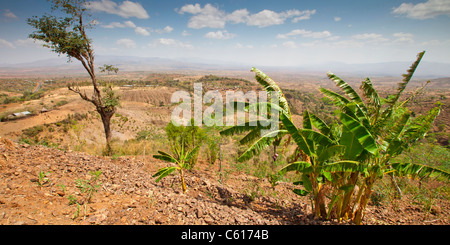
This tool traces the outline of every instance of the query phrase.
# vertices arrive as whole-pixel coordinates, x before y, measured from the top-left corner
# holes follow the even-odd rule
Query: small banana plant
[[[171,166],[159,169],[158,172],[153,175],[154,178],[157,177],[156,182],[159,182],[163,178],[167,176],[176,170],[179,172],[181,181],[181,186],[184,194],[187,190],[184,177],[184,172],[189,166],[189,160],[196,155],[200,148],[200,146],[195,147],[191,151],[185,152],[184,142],[181,148],[181,152],[178,152],[175,148],[176,154],[173,156],[167,153],[162,151],[158,151],[159,155],[153,155],[154,158],[157,159],[176,164],[176,166]],[[174,157],[178,155],[180,157]]]

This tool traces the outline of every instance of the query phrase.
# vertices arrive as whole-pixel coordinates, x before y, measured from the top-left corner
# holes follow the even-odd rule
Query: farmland
[[[288,174],[277,184],[270,181],[274,174],[288,162],[294,148],[289,148],[275,161],[270,160],[274,152],[269,148],[259,155],[244,163],[236,160],[245,149],[238,142],[241,136],[221,137],[218,132],[226,127],[210,129],[200,151],[198,162],[189,172],[187,177],[188,193],[180,194],[176,176],[172,175],[157,184],[151,176],[160,168],[168,164],[151,157],[159,151],[171,151],[166,129],[175,105],[171,104],[171,95],[178,90],[193,92],[194,83],[202,83],[204,91],[217,90],[222,94],[228,91],[260,91],[261,87],[255,81],[251,72],[203,72],[155,73],[132,72],[116,75],[105,75],[100,78],[103,84],[111,84],[120,97],[120,106],[112,119],[112,126],[114,155],[110,157],[102,156],[104,140],[101,121],[93,106],[67,89],[67,84],[75,82],[89,95],[92,89],[85,77],[63,77],[59,75],[36,78],[3,78],[0,84],[0,115],[3,119],[0,125],[2,164],[0,171],[4,180],[1,187],[2,224],[250,224],[337,224],[336,221],[325,221],[313,218],[309,199],[293,194],[291,182],[297,177]],[[422,182],[402,177],[399,181],[406,196],[401,200],[395,200],[388,179],[376,184],[364,224],[449,224],[450,207],[448,197],[448,183],[433,179]],[[415,161],[450,170],[448,142],[450,134],[449,120],[450,89],[441,85],[449,82],[441,79],[431,83],[409,103],[409,109],[418,115],[428,112],[438,100],[443,104],[441,113],[436,119],[427,136],[409,151],[398,157]],[[316,75],[286,74],[275,72],[271,76],[282,88],[292,111],[294,124],[301,127],[304,110],[308,110],[330,123],[336,119],[335,106],[318,91],[319,87],[334,89],[333,84],[324,76]],[[75,217],[76,208],[67,204],[67,195],[76,192],[75,179],[89,177],[89,171],[102,170],[102,186],[86,214]],[[382,98],[394,90],[397,82],[396,78],[376,77],[371,80]],[[209,136],[220,140],[220,155],[212,164],[207,152]],[[403,96],[410,96],[427,81],[414,79]],[[49,172],[49,182],[38,189],[34,180],[42,171]],[[31,116],[14,120],[7,120],[8,115],[21,111],[31,111]],[[29,94],[38,81],[44,81],[38,95]],[[344,78],[352,85],[359,84],[363,78],[353,77]],[[50,202],[54,207],[53,212],[45,211],[42,206]],[[62,183],[66,187],[65,194],[59,189]],[[235,218],[228,219],[226,213],[233,213]],[[17,195],[23,195],[18,199],[13,197]]]

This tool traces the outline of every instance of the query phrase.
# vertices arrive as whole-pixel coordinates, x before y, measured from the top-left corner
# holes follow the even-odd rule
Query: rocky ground
[[[211,167],[205,164],[192,171],[187,173],[186,182],[189,191],[182,193],[177,175],[169,176],[157,183],[151,175],[166,164],[152,159],[145,159],[134,157],[121,157],[117,159],[93,156],[78,152],[66,152],[41,146],[19,145],[4,138],[0,140],[0,225],[67,225],[71,224],[84,225],[260,225],[301,225],[338,224],[331,221],[323,221],[312,218],[309,200],[300,198],[292,192],[292,184],[281,183],[273,189],[267,181],[242,174],[230,174],[221,185],[216,171],[209,171]],[[364,224],[392,224],[401,225],[420,224],[429,225],[433,224],[446,225],[450,224],[450,206],[448,200],[440,199],[428,214],[406,197],[395,205],[383,206],[368,206]],[[93,178],[89,172],[102,170],[99,181],[101,184],[89,203],[83,201],[86,196],[76,185],[76,180],[88,180]],[[81,205],[74,204],[70,205],[69,196],[78,200]],[[45,174],[39,178],[39,173]]]

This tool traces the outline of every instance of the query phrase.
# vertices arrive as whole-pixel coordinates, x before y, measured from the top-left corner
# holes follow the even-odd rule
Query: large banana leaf
[[[367,79],[363,81],[361,86],[360,88],[363,92],[364,96],[369,99],[369,100],[368,104],[372,107],[374,108],[374,112],[377,114],[378,114],[381,106],[381,103],[380,98],[377,92],[374,88],[370,79],[369,78],[365,78]]]
[[[420,116],[413,120],[408,128],[404,133],[405,139],[406,140],[410,143],[416,142],[418,140],[423,137],[424,137],[431,127],[435,119],[440,113],[441,108],[441,104],[440,104],[436,107],[431,109],[426,115]]]
[[[398,120],[396,120],[394,125],[387,133],[386,138],[385,138],[387,142],[389,142],[394,139],[398,139],[406,127],[408,123],[411,114],[412,113],[408,110],[404,112]]]
[[[360,163],[361,162],[353,161],[346,160],[344,161],[338,161],[333,163],[327,164],[326,163],[323,167],[323,170],[334,173],[339,172],[353,172],[360,171],[363,169]]]
[[[291,118],[291,114],[289,106],[287,101],[282,91],[276,83],[268,76],[259,70],[253,67],[251,71],[256,73],[255,77],[258,83],[262,85],[269,96],[271,91],[275,91],[279,93],[279,104],[281,108],[283,108],[288,114]]]
[[[349,96],[350,99],[357,104],[364,110],[366,109],[364,105],[364,103],[361,98],[358,94],[350,85],[334,74],[330,72],[326,75],[328,75],[329,79],[331,79],[337,86],[341,88],[344,93]]]
[[[399,176],[403,176],[422,177],[428,176],[432,174],[436,174],[448,180],[450,180],[450,173],[440,169],[425,165],[409,163],[392,163],[391,165],[394,170],[396,170],[395,174]]]
[[[174,163],[178,163],[178,161],[172,156],[167,153],[160,151],[157,152],[161,155],[153,155],[154,158],[165,161]]]
[[[329,147],[323,149],[318,157],[318,162],[322,162],[322,163],[327,161],[331,158],[342,154],[345,153],[346,147],[342,145],[333,145]]]
[[[290,164],[280,169],[278,173],[281,175],[285,174],[286,172],[295,171],[299,173],[312,173],[313,171],[313,169],[311,163],[303,161],[299,161]]]
[[[398,100],[405,89],[407,85],[410,81],[419,64],[425,53],[425,50],[417,55],[417,59],[416,60],[410,67],[407,71],[407,73],[402,75],[403,76],[403,80],[398,85],[397,92],[394,97],[387,102],[390,104],[395,104]]]
[[[341,113],[340,119],[343,124],[356,138],[362,147],[367,151],[373,155],[378,155],[378,148],[376,142],[368,130],[364,126],[361,122],[344,113]]]
[[[338,94],[334,92],[324,88],[320,88],[319,90],[325,95],[331,99],[332,99],[335,105],[339,107],[341,107],[351,102],[349,100],[343,96]]]
[[[292,137],[298,146],[306,155],[310,156],[314,153],[314,149],[309,147],[310,146],[303,135],[302,135],[292,121],[283,114],[281,114],[281,119],[286,129]]]
[[[311,113],[309,113],[309,118],[313,126],[318,129],[321,133],[329,137],[334,140],[333,136],[332,136],[330,127],[321,119],[315,115]]]
[[[245,123],[234,126],[231,127],[220,132],[221,135],[224,136],[229,136],[253,130],[256,128],[258,128],[263,129],[267,127],[268,128],[269,126],[264,127],[260,125],[270,125],[271,120],[257,120],[255,121],[245,122]]]
[[[239,162],[243,162],[249,159],[258,154],[267,147],[271,145],[274,140],[278,137],[280,137],[280,134],[283,135],[287,133],[289,131],[283,130],[276,130],[270,132],[266,134],[261,137],[246,150],[238,159]]]
[[[158,177],[156,181],[157,182],[158,182],[163,178],[167,176],[173,172],[174,171],[180,168],[178,167],[168,167],[160,169],[157,173],[156,173],[151,177]]]
[[[331,145],[335,143],[330,139],[330,138],[323,134],[310,129],[300,129],[300,132],[307,141],[310,141],[314,143],[315,144],[320,145],[325,147]]]

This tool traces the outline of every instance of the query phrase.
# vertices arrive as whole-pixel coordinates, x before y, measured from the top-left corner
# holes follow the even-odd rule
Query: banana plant
[[[182,190],[184,194],[187,190],[185,182],[184,174],[184,170],[188,170],[190,161],[198,152],[201,146],[197,146],[190,151],[185,152],[184,141],[179,152],[175,148],[176,154],[173,156],[167,153],[162,151],[158,151],[159,155],[153,155],[154,158],[175,164],[177,166],[171,166],[159,169],[153,176],[154,178],[157,177],[156,182],[158,182],[163,178],[167,176],[176,170],[178,170],[180,177]]]
[[[323,94],[333,100],[335,105],[341,110],[339,118],[342,125],[342,134],[339,140],[339,145],[345,145],[346,149],[343,155],[344,159],[353,160],[360,162],[359,166],[354,173],[350,174],[345,181],[341,181],[342,185],[338,188],[346,191],[342,199],[339,218],[346,217],[352,218],[354,223],[360,224],[364,215],[364,211],[372,191],[373,184],[388,173],[392,179],[394,175],[411,174],[411,169],[419,169],[424,173],[435,172],[448,178],[449,174],[443,171],[426,166],[411,163],[407,164],[391,163],[392,159],[400,154],[412,144],[424,137],[441,110],[439,105],[432,109],[425,115],[412,119],[411,113],[405,106],[411,98],[399,103],[402,94],[413,75],[425,52],[418,53],[416,60],[403,76],[403,80],[398,85],[397,92],[391,95],[383,102],[374,88],[369,78],[363,81],[360,88],[365,98],[364,101],[351,86],[333,73],[328,73],[328,77],[346,94],[342,95],[323,88],[319,89]],[[351,201],[358,181],[360,185],[352,206]]]
[[[303,196],[310,194],[312,198],[312,204],[315,216],[321,218],[326,218],[328,215],[326,200],[330,184],[333,179],[332,174],[336,172],[342,173],[351,172],[358,168],[360,162],[349,160],[339,160],[339,156],[344,154],[346,148],[337,141],[332,133],[331,129],[324,121],[308,111],[306,109],[303,114],[303,128],[299,129],[295,126],[291,119],[282,114],[281,118],[282,122],[296,144],[302,158],[302,160],[291,163],[280,170],[278,174],[284,174],[290,171],[295,171],[301,174],[301,181],[295,183],[303,185],[304,189],[295,189],[294,192]]]
[[[259,119],[255,121],[250,121],[231,127],[220,132],[220,135],[225,136],[229,136],[246,132],[248,132],[239,142],[242,146],[247,144],[250,146],[239,156],[238,161],[243,162],[248,160],[262,152],[262,151],[273,144],[275,150],[277,146],[279,146],[283,137],[289,133],[284,128],[279,117],[276,118],[272,117],[269,119]],[[256,68],[252,68],[251,71],[255,73],[255,78],[259,84],[263,87],[267,94],[268,101],[270,101],[272,95],[278,96],[278,104],[267,102],[260,102],[251,104],[244,102],[244,110],[248,111],[251,108],[265,108],[259,106],[264,105],[267,110],[267,115],[271,117],[271,108],[273,108],[290,119],[292,119],[292,117],[287,100],[279,86],[268,76]],[[279,124],[278,130],[270,131],[268,130],[273,122]],[[265,132],[265,134],[261,136],[261,132]],[[264,125],[270,125],[268,126],[262,126]]]

